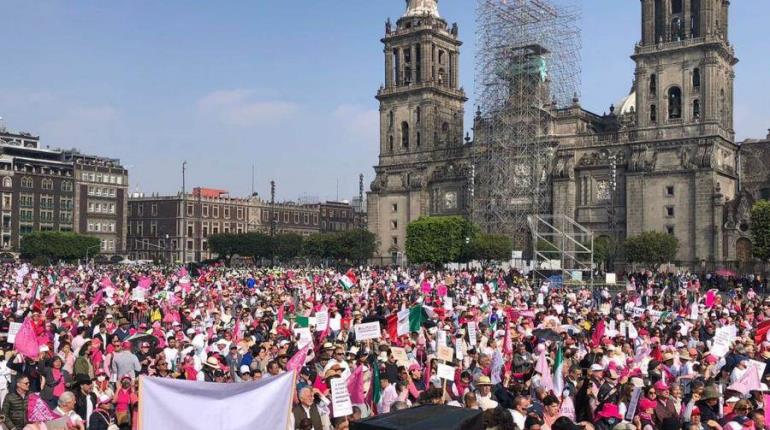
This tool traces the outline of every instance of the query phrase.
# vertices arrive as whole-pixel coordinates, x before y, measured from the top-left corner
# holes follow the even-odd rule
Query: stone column
[[[394,69],[393,60],[393,53],[391,48],[387,44],[384,51],[385,57],[385,84],[386,88],[392,88],[393,86]]]
[[[396,81],[397,79],[397,85],[403,85],[405,80],[404,71],[404,48],[400,46],[397,50],[397,76]]]
[[[417,64],[416,45],[412,44],[409,49],[411,50],[411,60],[410,64],[411,68],[411,83],[414,84],[417,82]]]
[[[671,25],[672,15],[671,10],[671,0],[663,0],[662,4],[664,9],[663,18],[664,16],[664,21],[663,34],[664,42],[668,42],[672,40]]]
[[[422,63],[421,67],[422,73],[422,82],[428,82],[432,80],[431,67],[432,69],[432,50],[430,42],[423,42],[421,52],[421,59]]]
[[[690,31],[691,15],[692,17],[691,10],[692,7],[691,2],[692,0],[683,0],[683,29],[684,39],[690,38]]]
[[[655,44],[655,4],[654,0],[642,0],[642,44],[646,45]]]

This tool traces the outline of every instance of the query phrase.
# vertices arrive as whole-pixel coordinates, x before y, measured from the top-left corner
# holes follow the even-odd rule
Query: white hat
[[[41,345],[39,349],[39,352],[46,352],[50,351],[49,347],[46,345]]]
[[[590,370],[591,372],[596,371],[603,371],[604,369],[604,367],[602,365],[598,364],[593,364],[592,366],[591,364]]]
[[[243,374],[246,373],[250,373],[251,371],[249,366],[245,365],[241,365],[239,369],[239,373]]]
[[[729,398],[724,402],[727,403],[735,403],[739,401],[740,399],[737,397],[734,396]]]

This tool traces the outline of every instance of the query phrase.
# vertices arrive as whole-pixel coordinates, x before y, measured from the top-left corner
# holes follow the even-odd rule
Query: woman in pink
[[[115,407],[116,421],[122,430],[130,428],[130,415],[132,402],[137,400],[134,395],[132,381],[130,377],[126,375],[121,380],[120,385],[116,391],[113,400]]]
[[[75,356],[71,348],[71,344],[68,342],[64,342],[59,345],[59,350],[57,355],[62,359],[64,364],[62,368],[71,374],[73,370],[74,360],[75,362]]]

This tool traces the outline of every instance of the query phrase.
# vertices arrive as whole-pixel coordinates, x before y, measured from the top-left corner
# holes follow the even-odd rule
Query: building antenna
[[[254,196],[255,190],[255,175],[254,164],[252,164],[251,169],[251,192],[250,196]]]
[[[337,176],[336,181],[336,200],[334,201],[339,201],[339,179]]]

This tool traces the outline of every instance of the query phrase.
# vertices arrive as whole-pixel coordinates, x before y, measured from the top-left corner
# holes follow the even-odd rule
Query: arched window
[[[421,119],[421,107],[418,106],[416,109],[416,122],[419,123],[420,123]]]
[[[390,135],[388,137],[388,149],[390,153],[392,153],[394,148],[393,147],[393,137],[394,136]]]
[[[439,60],[439,64],[443,65],[445,61],[445,54],[443,50],[439,50],[439,56],[438,54]]]
[[[12,186],[12,179],[9,177],[7,176],[3,178],[2,182],[2,186],[6,188],[11,188]]]
[[[656,76],[657,75],[654,74],[650,75],[649,83],[649,86],[650,94],[653,95],[657,94],[657,81]]]
[[[407,122],[402,122],[401,125],[401,140],[402,146],[405,150],[409,148],[409,126]]]
[[[698,99],[697,99],[693,101],[693,118],[695,119],[699,119],[700,117],[700,103]]]
[[[21,186],[24,188],[33,188],[33,181],[31,178],[27,177],[23,177],[21,180]]]
[[[694,89],[699,89],[701,84],[701,79],[700,72],[699,68],[695,68],[693,71],[692,80],[692,85]]]
[[[654,104],[650,106],[650,121],[654,123],[655,122],[657,121],[657,112],[656,105]]]
[[[51,190],[53,189],[53,181],[50,179],[43,179],[41,183],[41,187],[42,189]]]
[[[416,146],[419,148],[421,144],[421,134],[422,133],[418,132],[416,134]]]
[[[440,68],[438,74],[438,84],[440,85],[444,83],[445,76],[445,72],[444,68]]]
[[[700,27],[699,23],[701,6],[700,8],[701,0],[691,0],[691,22],[689,23],[690,27],[690,33],[691,37],[695,38],[700,37]]]
[[[682,102],[681,97],[682,96],[680,87],[671,87],[668,91],[668,119],[681,119]]]
[[[394,114],[392,110],[388,112],[388,123],[390,128],[392,128],[394,124]]]
[[[676,17],[672,19],[670,31],[671,31],[671,39],[674,41],[678,41],[683,39],[683,27],[681,19],[682,18]]]

